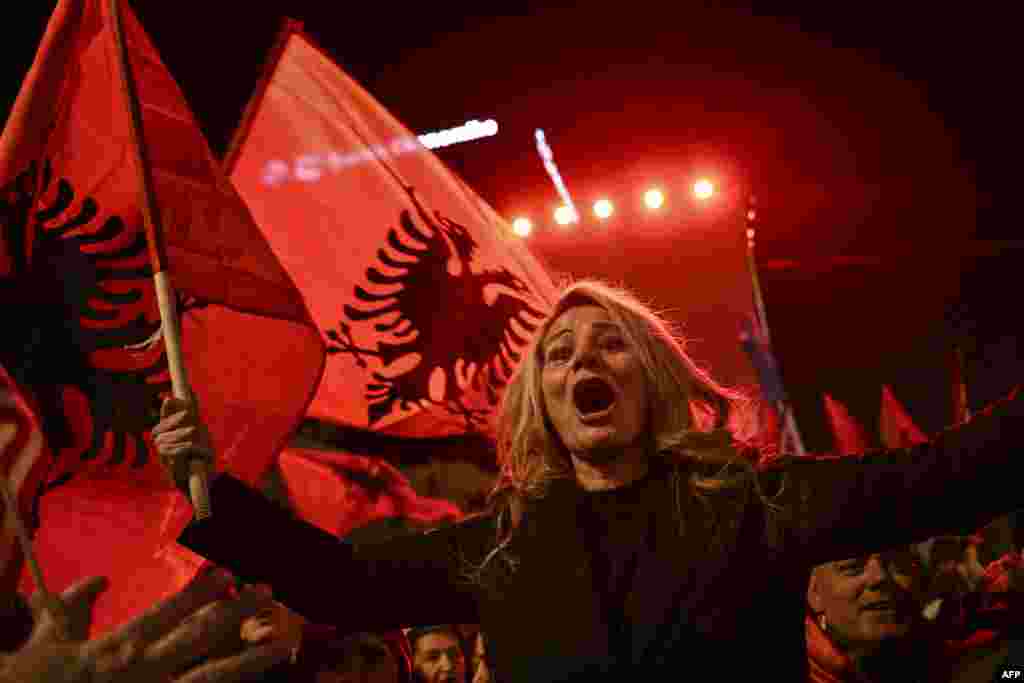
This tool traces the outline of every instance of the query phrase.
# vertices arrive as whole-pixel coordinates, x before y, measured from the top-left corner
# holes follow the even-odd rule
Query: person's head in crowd
[[[926,590],[929,595],[935,597],[961,595],[975,590],[979,585],[984,574],[984,568],[981,564],[978,555],[978,547],[982,539],[970,536],[940,536],[929,540],[926,544],[922,544],[922,553],[927,563],[930,579]]]
[[[854,660],[869,656],[912,635],[920,621],[921,595],[924,577],[922,564],[915,550],[908,548],[822,564],[813,570],[807,593],[808,604],[817,625],[840,650]]]
[[[369,633],[357,633],[345,637],[332,640],[318,648],[313,674],[313,683],[408,683],[409,675],[408,666],[402,653],[384,637]]]
[[[416,683],[467,683],[467,659],[464,646],[457,628],[453,625],[436,625],[411,629],[406,633],[411,647],[413,679]]]

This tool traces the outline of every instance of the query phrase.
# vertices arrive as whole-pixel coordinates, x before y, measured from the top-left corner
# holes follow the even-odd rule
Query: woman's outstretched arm
[[[777,511],[767,508],[769,541],[813,564],[851,557],[889,547],[897,547],[967,527],[978,528],[997,517],[1024,505],[1024,392],[1017,390],[1009,397],[976,414],[970,421],[936,435],[930,442],[902,450],[879,450],[859,456],[825,460],[787,460],[760,476],[768,498],[779,506]]]

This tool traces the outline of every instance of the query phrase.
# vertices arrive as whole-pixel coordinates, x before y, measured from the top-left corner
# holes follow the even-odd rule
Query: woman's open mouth
[[[608,416],[614,407],[616,400],[616,395],[612,386],[603,379],[596,377],[589,377],[578,382],[573,389],[573,399],[577,414],[582,422],[587,423],[599,421]]]

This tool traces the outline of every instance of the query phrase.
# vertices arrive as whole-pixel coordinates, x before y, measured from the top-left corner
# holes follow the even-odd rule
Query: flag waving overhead
[[[290,448],[284,450],[279,459],[279,468],[290,499],[300,517],[328,532],[343,538],[352,530],[376,521],[389,518],[404,518],[423,523],[436,523],[459,520],[462,516],[458,507],[447,500],[420,497],[400,471],[379,459],[341,452]]]
[[[844,405],[825,393],[824,400],[827,416],[834,436],[837,455],[848,455],[865,453],[868,449],[868,442],[862,428],[850,414]]]
[[[100,600],[95,625],[107,626],[124,616],[113,613],[120,576],[150,559],[180,532],[191,513],[188,502],[166,482],[154,458],[150,431],[170,384],[142,215],[141,175],[132,146],[129,102],[122,80],[109,0],[63,0],[57,7],[0,140],[0,239],[6,269],[0,274],[0,292],[11,323],[0,341],[0,359],[39,402],[45,433],[54,454],[40,511],[39,556],[48,580],[57,591],[87,572],[111,575],[113,590]],[[169,262],[168,271],[178,294],[186,367],[218,452],[218,466],[254,483],[304,414],[322,370],[325,348],[298,292],[214,159],[181,93],[130,8],[121,1],[122,30],[141,108],[141,137],[149,162]]]
[[[885,385],[882,388],[882,395],[880,419],[880,430],[883,444],[888,448],[895,449],[907,448],[914,445],[927,442],[928,438],[917,426],[910,416],[896,398],[889,386]]]
[[[310,409],[311,416],[338,423],[421,436],[490,431],[500,390],[519,360],[519,354],[554,295],[548,275],[503,222],[401,124],[300,31],[290,24],[283,34],[263,87],[252,100],[227,162],[230,175],[280,259],[296,281],[328,343],[329,357],[321,385]]]

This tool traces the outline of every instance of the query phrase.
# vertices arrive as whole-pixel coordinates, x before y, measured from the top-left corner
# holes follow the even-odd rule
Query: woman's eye
[[[606,348],[612,350],[619,350],[625,347],[625,340],[620,337],[611,337],[604,340],[603,345]]]
[[[548,361],[562,361],[566,359],[570,356],[570,351],[568,347],[558,347],[548,351],[547,358]]]

